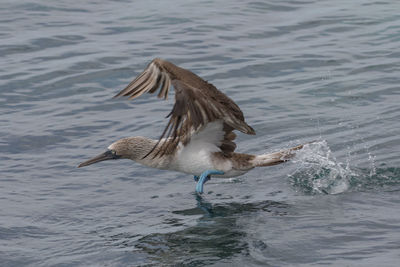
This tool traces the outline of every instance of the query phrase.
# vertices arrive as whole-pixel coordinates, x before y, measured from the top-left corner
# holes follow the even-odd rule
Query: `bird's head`
[[[105,152],[78,165],[78,168],[90,165],[99,162],[107,160],[118,159],[128,159],[135,160],[145,155],[151,149],[153,144],[149,142],[150,140],[146,138],[142,137],[127,137],[129,138],[124,138],[117,141],[111,144]]]

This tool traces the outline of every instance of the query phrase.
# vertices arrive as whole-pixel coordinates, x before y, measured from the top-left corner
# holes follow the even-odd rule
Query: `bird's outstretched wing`
[[[237,145],[233,142],[236,135],[231,131],[238,130],[247,134],[255,134],[255,131],[245,122],[243,114],[239,107],[232,100],[209,83],[190,71],[179,67],[167,61],[157,58],[147,66],[145,70],[124,89],[114,97],[126,96],[130,99],[136,98],[145,93],[154,93],[159,89],[158,97],[166,99],[172,83],[175,90],[175,103],[170,113],[167,117],[169,120],[157,144],[148,155],[155,151],[154,157],[161,156],[166,153],[172,153],[180,141],[185,145],[189,142],[192,135],[203,128],[207,123],[219,120],[223,121],[224,138],[220,144],[221,150],[226,154],[233,152]]]

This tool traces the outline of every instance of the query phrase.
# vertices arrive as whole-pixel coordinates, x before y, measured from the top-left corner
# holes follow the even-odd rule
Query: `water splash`
[[[375,156],[366,148],[367,159],[369,163],[369,168],[359,168],[356,166],[350,166],[351,158],[351,150],[348,146],[348,151],[345,163],[339,162],[334,156],[325,140],[321,140],[305,145],[303,149],[298,152],[291,162],[295,163],[296,168],[293,173],[289,175],[289,180],[296,191],[306,194],[337,194],[350,191],[383,190],[395,191],[400,190],[400,168],[387,166],[383,163],[377,165],[375,161]]]
[[[347,161],[345,165],[337,161],[325,140],[321,140],[305,145],[303,149],[299,152],[293,160],[296,164],[297,168],[289,177],[291,183],[297,190],[307,194],[337,194],[347,191],[350,187],[350,180],[353,177],[358,175],[350,169],[349,161]]]

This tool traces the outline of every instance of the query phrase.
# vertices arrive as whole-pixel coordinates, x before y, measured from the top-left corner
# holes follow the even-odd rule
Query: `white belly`
[[[220,148],[218,147],[221,143],[224,134],[222,121],[217,121],[206,124],[206,127],[192,136],[190,141],[185,147],[180,143],[177,149],[174,160],[170,163],[169,168],[178,171],[198,176],[206,170],[216,170],[223,171],[224,175],[211,175],[214,177],[233,177],[241,175],[249,171],[237,170],[232,169],[233,165],[231,161],[232,160],[220,158],[217,160],[211,156],[216,152],[221,152]]]
[[[194,146],[189,144],[188,146],[184,147],[180,145],[177,152],[174,162],[172,162],[171,166],[174,170],[186,173],[195,175],[199,175],[206,170],[211,170],[216,169],[211,159],[211,153],[216,151],[209,146]]]
[[[177,153],[175,160],[171,164],[170,168],[181,172],[199,176],[202,173],[207,170],[220,170],[225,173],[222,175],[212,175],[212,177],[217,178],[225,178],[234,177],[242,175],[249,170],[238,170],[232,169],[232,164],[230,160],[223,161],[219,160],[218,163],[212,161],[211,154],[219,149],[209,149],[211,148],[206,146],[196,147],[190,145],[185,147],[180,147]]]

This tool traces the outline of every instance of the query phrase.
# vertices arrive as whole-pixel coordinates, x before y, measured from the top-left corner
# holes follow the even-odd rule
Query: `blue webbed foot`
[[[206,181],[210,180],[210,175],[215,174],[216,174],[220,175],[225,173],[223,171],[213,170],[205,170],[200,176],[198,180],[198,182],[196,186],[196,192],[200,194],[204,193],[203,192],[203,187]]]
[[[195,175],[194,177],[193,177],[195,182],[198,182],[199,178],[200,177]]]

